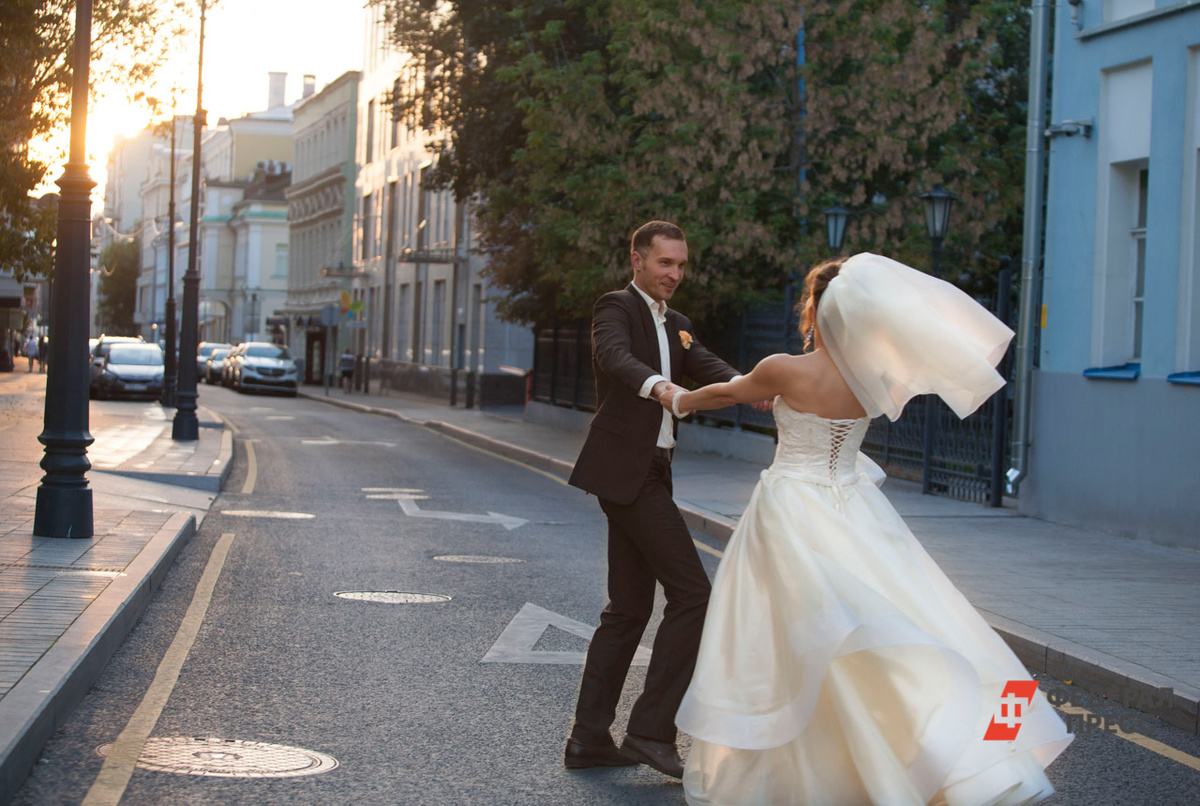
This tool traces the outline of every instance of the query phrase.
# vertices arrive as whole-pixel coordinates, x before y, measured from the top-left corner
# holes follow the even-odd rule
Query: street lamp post
[[[69,158],[58,184],[62,191],[59,204],[56,258],[51,298],[49,359],[44,410],[44,429],[38,438],[46,449],[40,465],[46,472],[37,491],[33,535],[48,537],[93,537],[93,497],[85,474],[91,468],[86,449],[93,441],[89,428],[87,345],[90,301],[89,297],[90,237],[90,190],[95,184],[88,175],[86,160],[86,127],[89,81],[92,16],[92,0],[79,0],[76,5]]]
[[[164,373],[164,384],[161,402],[164,407],[174,407],[176,402],[177,370],[175,276],[175,196],[176,174],[176,120],[173,102],[172,107],[170,165],[169,173],[168,230],[168,292],[166,302],[166,318],[165,333],[166,349]]]
[[[198,215],[200,188],[201,154],[201,136],[206,121],[202,102],[203,52],[206,12],[206,0],[201,0],[197,93],[197,103],[193,126],[193,140],[190,213],[189,221],[188,265],[183,280],[183,306],[179,354],[185,359],[178,364],[178,383],[176,395],[176,409],[172,430],[173,439],[183,441],[198,440],[199,427],[196,411],[196,366],[199,280],[197,267],[198,231]]]
[[[835,205],[823,211],[826,223],[827,244],[832,254],[836,255],[840,253],[843,245],[848,218],[855,213],[843,207],[838,202]]]
[[[931,274],[935,277],[940,276],[940,261],[942,248],[948,229],[948,222],[951,206],[958,198],[945,191],[940,183],[918,196],[924,204],[926,226],[931,245]],[[925,404],[924,438],[922,468],[922,492],[929,495],[932,491],[931,474],[937,412],[937,395],[931,393],[926,395]]]

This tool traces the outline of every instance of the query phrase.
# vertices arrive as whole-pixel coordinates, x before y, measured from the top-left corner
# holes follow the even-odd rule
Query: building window
[[[411,361],[412,357],[409,353],[409,343],[408,334],[411,327],[411,317],[409,316],[411,303],[410,294],[410,284],[404,283],[399,286],[399,295],[398,308],[396,320],[397,324],[397,359],[405,361]]]
[[[1132,361],[1137,362],[1141,361],[1144,300],[1146,240],[1146,217],[1148,193],[1148,169],[1141,169],[1139,173],[1139,184],[1136,220],[1130,232],[1133,240],[1132,315]]]
[[[372,253],[371,249],[373,236],[373,229],[372,196],[369,194],[362,197],[361,228],[360,226],[362,240],[361,249],[361,257],[364,262],[370,258]]]
[[[433,319],[432,323],[431,342],[432,351],[431,364],[439,366],[447,364],[443,352],[443,334],[445,319],[446,293],[446,280],[436,280],[434,284],[434,290],[432,308]]]
[[[1107,23],[1131,17],[1152,11],[1155,7],[1155,0],[1103,0],[1103,21]]]
[[[273,278],[286,278],[288,275],[288,260],[289,252],[287,244],[276,244]]]
[[[364,157],[364,163],[374,162],[375,140],[376,101],[372,99],[368,103],[366,117],[366,127]]]

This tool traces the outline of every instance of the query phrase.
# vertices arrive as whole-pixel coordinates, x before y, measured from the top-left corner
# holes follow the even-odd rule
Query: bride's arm
[[[662,403],[669,408],[674,404],[677,413],[681,413],[722,408],[739,403],[752,403],[773,398],[783,390],[787,363],[791,357],[782,353],[764,358],[749,374],[728,382],[711,384],[691,392],[677,393],[675,400],[665,395]]]

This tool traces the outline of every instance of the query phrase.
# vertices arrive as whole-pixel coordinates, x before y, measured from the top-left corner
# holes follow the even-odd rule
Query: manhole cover
[[[433,557],[434,560],[459,563],[492,564],[515,563],[525,562],[523,560],[514,558],[487,556],[483,555],[442,555]]]
[[[258,778],[276,778],[312,775],[331,771],[338,766],[337,760],[326,754],[295,747],[248,741],[213,738],[168,737],[164,738],[150,738],[146,742],[135,766],[144,770],[213,777]],[[111,745],[103,745],[97,749],[100,755],[107,756],[111,750]]]
[[[333,593],[335,596],[351,600],[401,604],[402,603],[437,603],[450,601],[451,597],[446,595],[395,591],[341,591]]]

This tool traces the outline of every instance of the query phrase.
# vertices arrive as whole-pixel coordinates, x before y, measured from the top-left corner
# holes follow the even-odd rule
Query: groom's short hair
[[[651,249],[654,238],[659,236],[671,240],[686,241],[685,234],[679,226],[666,221],[654,220],[644,224],[636,230],[632,237],[631,250],[639,253],[645,258]]]

